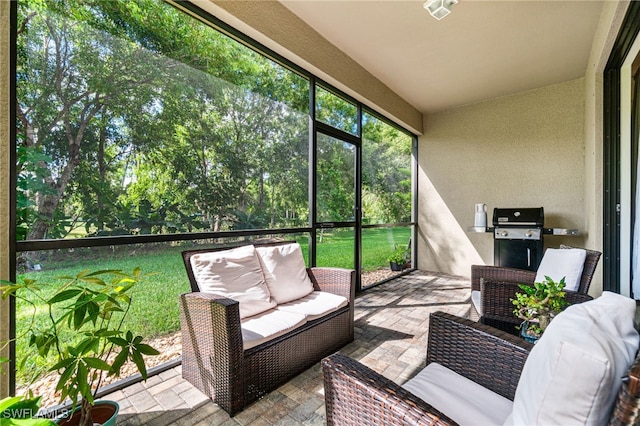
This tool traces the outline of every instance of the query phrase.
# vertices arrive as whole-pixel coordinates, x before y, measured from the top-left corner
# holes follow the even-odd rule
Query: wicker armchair
[[[354,426],[380,424],[390,425],[421,424],[447,425],[456,423],[445,415],[400,386],[353,359],[339,353],[326,358],[322,362],[327,420],[327,425]],[[479,323],[441,312],[437,312],[430,315],[426,364],[436,362],[513,401],[520,374],[532,345],[516,337]]]
[[[444,414],[402,387],[355,360],[339,353],[322,360],[327,421],[327,425],[354,426],[379,424],[400,425],[450,425],[456,423]],[[436,362],[513,401],[522,369],[532,346],[523,340],[486,325],[441,312],[431,314],[426,364]],[[639,424],[640,418],[640,357],[637,357],[618,393],[616,406],[608,424],[617,426]]]
[[[517,326],[522,322],[513,313],[513,305],[511,301],[520,290],[519,283],[533,284],[537,272],[504,267],[477,265],[471,265],[471,292],[480,291],[479,309],[473,302],[471,306],[471,318],[513,334],[517,334]],[[566,291],[566,300],[571,304],[580,303],[593,299],[587,294],[601,254],[599,251],[586,250],[587,253],[578,289],[576,292]],[[572,247],[561,245],[560,249],[567,249]]]

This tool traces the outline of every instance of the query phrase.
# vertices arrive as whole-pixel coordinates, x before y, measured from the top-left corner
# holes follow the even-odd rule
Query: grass
[[[22,275],[18,279],[27,277],[42,283],[50,283],[52,287],[42,294],[47,298],[62,281],[56,278],[62,276],[73,276],[85,269],[94,270],[117,269],[129,272],[139,266],[143,273],[154,273],[133,288],[131,310],[123,329],[131,331],[148,339],[168,334],[179,330],[179,316],[178,295],[191,290],[179,252],[186,249],[184,244],[165,245],[142,247],[134,250],[125,247],[74,250],[62,258],[42,259],[43,270]],[[369,229],[363,232],[363,271],[370,271],[389,266],[386,257],[393,251],[395,244],[406,245],[410,237],[410,228],[391,228]],[[44,367],[43,362],[28,345],[24,330],[31,322],[32,307],[23,302],[18,302],[16,318],[18,340],[16,345],[17,359],[24,363],[19,366],[16,376],[18,385],[28,383],[30,377],[38,376]],[[354,235],[352,230],[337,230],[333,232],[325,232],[317,250],[318,266],[330,266],[353,268]],[[35,324],[43,324],[48,319],[45,305],[39,304],[34,317]],[[308,260],[308,246],[306,237],[299,239],[304,255]]]

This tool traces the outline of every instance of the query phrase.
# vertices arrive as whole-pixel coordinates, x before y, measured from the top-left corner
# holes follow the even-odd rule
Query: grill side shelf
[[[543,234],[549,235],[570,236],[576,236],[580,235],[580,231],[577,229],[555,228],[543,228]]]

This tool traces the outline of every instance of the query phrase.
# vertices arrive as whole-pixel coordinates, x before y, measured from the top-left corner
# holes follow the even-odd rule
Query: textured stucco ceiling
[[[438,22],[423,9],[421,0],[293,0],[281,0],[282,4],[424,114],[434,112],[583,77],[585,73],[592,43],[603,5],[603,1],[494,1],[460,0],[450,15]]]

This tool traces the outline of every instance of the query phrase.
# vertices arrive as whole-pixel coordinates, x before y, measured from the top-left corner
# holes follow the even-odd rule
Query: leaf
[[[136,347],[139,352],[146,355],[159,355],[160,353],[159,351],[149,345],[141,343],[136,346]]]
[[[13,406],[22,400],[23,400],[23,396],[15,396],[13,397],[7,397],[1,400],[0,403],[0,411],[4,411],[8,408]]]
[[[54,295],[52,298],[47,301],[47,303],[51,305],[52,304],[58,303],[62,301],[68,300],[76,296],[82,292],[80,289],[69,289],[60,292]]]
[[[95,357],[86,357],[82,359],[84,360],[84,361],[89,367],[101,370],[108,371],[111,369],[111,366],[106,362],[99,358]]]
[[[90,273],[85,273],[89,271],[88,270],[82,271],[84,272],[83,277],[91,277],[108,274],[121,274],[123,270],[113,269],[109,269],[107,270],[100,270],[94,271]]]
[[[88,337],[79,343],[76,347],[80,356],[92,351],[96,352],[99,346],[99,338],[95,337]]]
[[[143,379],[146,380],[147,378],[147,373],[146,368],[143,357],[142,356],[139,352],[134,352],[130,355],[133,361],[136,365]]]
[[[78,387],[79,391],[83,398],[88,399],[91,395],[91,391],[90,387],[88,383],[88,370],[85,364],[82,362],[78,364],[76,375],[76,380]]]
[[[75,362],[75,358],[64,358],[50,368],[49,371],[54,371],[58,370],[62,368],[66,368],[68,367]]]
[[[118,346],[125,348],[126,347],[129,345],[129,342],[126,340],[122,338],[118,337],[110,337],[109,340],[111,342]]]
[[[56,426],[56,424],[51,420],[44,418],[18,419],[20,420],[6,419],[2,418],[2,426]]]
[[[75,308],[73,312],[73,326],[74,330],[76,330],[80,329],[84,322],[85,316],[87,311],[87,307],[86,303],[79,303]]]
[[[100,312],[100,308],[98,304],[94,301],[90,301],[89,303],[88,301],[87,307],[88,319],[91,320],[94,325],[95,325],[98,318]]]
[[[65,390],[69,391],[73,384],[77,382],[77,375],[74,375],[75,369],[71,366],[66,367],[60,377],[56,386],[56,390],[62,391],[64,394]]]
[[[100,329],[101,330],[97,330],[94,334],[97,336],[102,338],[107,337],[116,336],[122,333],[116,330]]]
[[[122,367],[127,360],[129,356],[129,354],[128,349],[123,349],[115,358],[110,370],[110,375],[114,375],[118,376],[120,375],[120,371]]]

